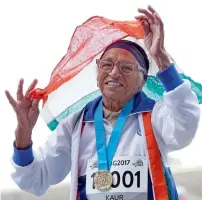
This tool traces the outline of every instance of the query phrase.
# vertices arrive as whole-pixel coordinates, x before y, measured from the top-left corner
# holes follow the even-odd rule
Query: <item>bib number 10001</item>
[[[134,174],[130,171],[125,171],[121,177],[120,173],[117,171],[113,171],[112,173],[113,179],[112,188],[117,188],[122,183],[125,188],[131,188],[135,181],[135,187],[140,188],[140,171],[138,171]],[[92,179],[93,177],[93,183],[92,188],[95,189],[94,182],[94,177],[96,173],[93,173],[91,176]],[[114,180],[114,179],[116,176],[116,184]]]

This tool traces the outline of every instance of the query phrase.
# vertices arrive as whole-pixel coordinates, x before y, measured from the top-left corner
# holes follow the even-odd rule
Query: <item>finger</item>
[[[154,14],[155,18],[155,24],[158,24],[160,28],[161,40],[161,45],[164,46],[164,26],[162,21],[160,17],[157,13]]]
[[[149,11],[154,14],[155,13],[157,13],[155,9],[150,5],[149,4],[148,9]]]
[[[138,15],[140,16],[135,16],[135,19],[140,20],[148,20],[148,17],[144,15]]]
[[[159,15],[157,14],[159,13],[154,13],[154,17],[156,22],[161,26],[162,29],[163,27],[163,23]]]
[[[28,97],[29,93],[34,89],[38,82],[37,78],[36,80],[35,78],[27,90],[25,96]]]
[[[142,24],[144,31],[145,37],[147,37],[150,31],[150,23],[148,21],[148,17],[144,15],[140,15],[135,17],[136,19],[141,21],[142,23]]]
[[[20,79],[18,86],[17,95],[17,100],[21,100],[23,97],[23,89],[24,79]]]
[[[154,19],[156,17],[157,18],[159,22],[163,22],[162,21],[160,16],[154,8],[150,5],[149,4],[148,9],[154,16]]]
[[[145,36],[147,36],[150,30],[150,25],[148,21],[148,19],[145,15],[141,15],[139,16],[134,17],[136,18],[136,19],[141,21],[142,23],[143,28],[144,30]]]
[[[15,110],[17,102],[15,100],[11,95],[9,91],[6,90],[5,93],[7,98],[9,102],[13,108]]]
[[[145,37],[149,34],[150,30],[150,27],[148,21],[143,21],[143,23],[142,23],[144,31]]]
[[[154,15],[154,22],[156,25],[160,25],[159,21],[156,16],[156,12]]]
[[[34,99],[32,102],[32,106],[35,110],[36,109],[40,106],[39,105],[40,100],[38,99]]]
[[[144,9],[140,9],[142,8],[138,9],[138,12],[142,13],[148,17],[148,19],[152,20],[153,22],[154,18],[153,16],[148,10]]]

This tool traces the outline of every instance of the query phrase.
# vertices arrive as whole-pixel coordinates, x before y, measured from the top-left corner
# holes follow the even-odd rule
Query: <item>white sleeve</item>
[[[153,110],[152,115],[152,122],[153,128],[157,138],[158,143],[160,141],[165,151],[168,152],[181,149],[189,145],[194,137],[197,129],[200,117],[200,109],[198,101],[196,96],[191,89],[191,85],[189,81],[186,81],[180,85],[173,90],[166,93],[164,93],[164,99],[156,103]]]
[[[65,121],[61,122],[53,133],[50,133],[50,136],[44,146],[33,152],[33,159],[31,163],[25,166],[19,165],[19,162],[26,158],[26,150],[19,152],[23,150],[18,150],[14,148],[14,156],[17,156],[18,163],[17,165],[13,156],[12,163],[14,170],[11,176],[15,183],[23,190],[38,196],[44,194],[50,186],[58,183],[62,181],[70,171],[71,167],[71,135],[72,131],[68,125],[67,118]],[[23,157],[22,153],[24,153],[24,158]]]

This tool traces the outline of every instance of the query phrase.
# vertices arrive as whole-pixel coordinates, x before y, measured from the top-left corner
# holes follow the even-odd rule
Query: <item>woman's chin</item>
[[[108,89],[104,90],[104,93],[103,93],[105,97],[112,99],[114,99],[119,100],[124,94],[124,90],[122,89]]]

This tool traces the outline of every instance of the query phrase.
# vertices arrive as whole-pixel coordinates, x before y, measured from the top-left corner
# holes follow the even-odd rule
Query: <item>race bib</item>
[[[94,200],[109,200],[113,199],[120,200],[125,200],[130,199],[135,196],[141,193],[147,193],[148,183],[148,163],[146,158],[141,156],[130,157],[128,156],[113,157],[112,165],[110,171],[113,177],[113,183],[111,189],[104,192],[102,192],[96,189],[94,183],[94,176],[98,170],[97,159],[92,159],[88,160],[86,178],[86,193],[89,200],[93,199]]]

